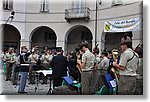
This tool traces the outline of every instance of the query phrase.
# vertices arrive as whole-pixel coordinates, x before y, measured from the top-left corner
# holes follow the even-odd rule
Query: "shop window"
[[[3,0],[3,10],[13,10],[13,0]]]

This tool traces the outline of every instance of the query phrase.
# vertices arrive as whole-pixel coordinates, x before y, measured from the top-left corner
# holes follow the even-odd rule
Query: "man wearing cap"
[[[120,45],[122,50],[122,54],[121,54],[119,63],[118,65],[115,61],[113,64],[113,66],[119,69],[120,75],[119,81],[118,84],[118,94],[121,95],[133,95],[135,91],[136,87],[136,74],[137,76],[136,72],[138,65],[138,55],[131,49],[132,47],[132,42],[130,38],[131,37],[126,36],[122,38],[121,41]]]
[[[86,42],[83,42],[80,46],[81,50],[82,49],[84,53],[82,56],[82,61],[78,60],[77,61],[77,62],[82,70],[81,78],[82,86],[82,94],[84,95],[88,95],[93,94],[94,85],[93,87],[92,84],[91,84],[93,80],[92,79],[92,72],[94,65],[95,60],[95,56],[89,51],[89,46],[88,42],[84,41]]]

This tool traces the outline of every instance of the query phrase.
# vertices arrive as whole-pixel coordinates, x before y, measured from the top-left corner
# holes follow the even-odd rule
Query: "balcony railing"
[[[90,19],[90,9],[86,7],[84,8],[75,8],[69,9],[65,9],[65,20],[66,18],[67,22],[70,22],[72,20],[77,20],[82,19],[86,21],[89,21]]]

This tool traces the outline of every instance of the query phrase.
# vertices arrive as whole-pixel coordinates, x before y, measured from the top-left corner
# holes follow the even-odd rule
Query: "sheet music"
[[[117,81],[113,80],[111,81],[110,82],[110,83],[112,87],[116,87],[117,85],[116,86],[116,82]]]
[[[52,74],[52,70],[40,70],[36,72],[39,73],[43,73],[45,75],[43,76],[50,75]]]

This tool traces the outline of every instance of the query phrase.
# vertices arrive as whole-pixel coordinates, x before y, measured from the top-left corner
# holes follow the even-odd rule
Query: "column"
[[[62,50],[65,50],[65,41],[61,40],[57,40],[56,43],[56,47],[62,47]]]
[[[31,46],[31,42],[29,40],[21,39],[20,42],[20,47],[23,46],[27,46],[28,50],[29,49],[31,48],[30,44]]]

